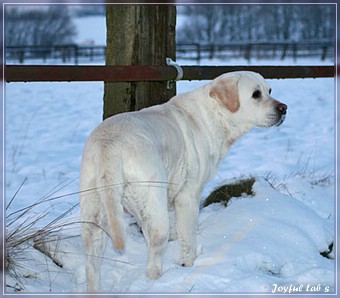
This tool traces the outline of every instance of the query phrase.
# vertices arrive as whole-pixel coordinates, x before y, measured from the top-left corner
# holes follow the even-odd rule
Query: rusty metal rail
[[[116,82],[157,81],[168,81],[175,80],[178,71],[172,66],[60,66],[55,65],[51,66],[37,65],[6,65],[4,74],[6,82],[22,82],[71,81],[95,81]],[[304,78],[335,77],[335,66],[182,66],[183,74],[182,80],[210,80],[224,73],[233,71],[244,70],[248,70],[261,73],[266,79],[283,78]]]

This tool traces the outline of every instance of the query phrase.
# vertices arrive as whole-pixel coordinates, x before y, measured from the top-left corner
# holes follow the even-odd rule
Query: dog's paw
[[[196,257],[197,256],[194,256],[190,258],[183,259],[179,262],[180,266],[185,267],[192,267],[194,264]]]
[[[146,273],[147,277],[151,279],[156,280],[160,278],[162,274],[161,270],[160,270],[156,268],[149,268]]]
[[[192,267],[194,265],[194,261],[190,262],[182,262],[179,264],[183,267]]]
[[[193,266],[195,261],[197,257],[197,253],[196,255],[197,249],[193,247],[191,249],[184,252],[184,254],[182,251],[182,255],[180,260],[179,263],[182,267],[191,267]]]

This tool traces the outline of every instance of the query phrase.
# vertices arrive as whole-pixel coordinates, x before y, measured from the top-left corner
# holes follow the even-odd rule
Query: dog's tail
[[[123,195],[124,187],[121,158],[115,149],[113,144],[109,142],[107,143],[103,142],[100,142],[98,150],[94,150],[99,154],[95,157],[97,176],[97,184],[100,190],[100,194],[102,205],[106,214],[109,231],[114,248],[121,253],[125,248],[125,234],[124,215],[124,211],[121,200]]]

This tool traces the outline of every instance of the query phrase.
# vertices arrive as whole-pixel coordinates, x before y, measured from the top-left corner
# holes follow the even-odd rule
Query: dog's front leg
[[[196,242],[197,234],[196,236],[198,214],[199,212],[199,202],[191,197],[182,195],[176,199],[175,205],[177,222],[178,236],[181,248],[181,253],[180,266],[193,266],[194,262],[196,258]]]

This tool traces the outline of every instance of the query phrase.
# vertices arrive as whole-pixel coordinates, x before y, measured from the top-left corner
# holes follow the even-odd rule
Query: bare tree
[[[52,5],[45,9],[28,9],[9,6],[5,8],[5,38],[6,46],[25,46],[29,45],[40,46],[47,46],[71,43],[76,33],[75,27],[68,12],[67,6],[61,5]]]
[[[181,42],[207,42],[209,43],[214,42],[222,37],[222,38],[226,37],[226,31],[228,27],[228,23],[229,19],[225,17],[224,13],[225,9],[224,5],[203,6],[199,5],[200,6],[183,6],[184,14],[188,16],[189,18],[188,22],[178,32],[178,40]]]
[[[331,38],[335,35],[335,5],[324,4],[310,5],[300,5],[296,4],[280,5],[275,4],[267,5],[233,4],[235,5],[203,5],[187,6],[183,7],[181,13],[187,16],[187,21],[178,31],[178,42],[184,43],[197,42],[205,42],[209,43],[218,42],[239,41],[272,40],[284,41],[313,40]]]
[[[302,35],[304,39],[315,39],[313,40],[322,39],[327,39],[331,38],[335,36],[335,11],[330,6],[324,5],[306,5],[304,8],[304,14],[301,16],[303,21],[302,24]]]

